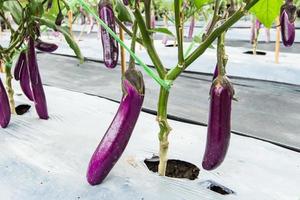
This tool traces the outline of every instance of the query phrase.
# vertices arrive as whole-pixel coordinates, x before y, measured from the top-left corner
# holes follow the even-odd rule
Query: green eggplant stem
[[[159,151],[159,159],[160,157],[159,163],[158,172],[160,176],[165,176],[166,169],[167,165],[167,156],[169,144],[168,140],[168,136],[171,130],[171,128],[168,123],[167,118],[167,108],[169,93],[167,90],[162,87],[161,86],[160,92],[158,105],[158,109],[157,120],[160,128],[159,137],[159,142],[160,146]]]
[[[6,82],[6,88],[8,95],[10,105],[11,113],[14,114],[15,114],[15,106],[14,95],[14,91],[12,87],[12,81],[13,77],[11,73],[11,68],[12,64],[11,62],[7,62],[5,65]]]

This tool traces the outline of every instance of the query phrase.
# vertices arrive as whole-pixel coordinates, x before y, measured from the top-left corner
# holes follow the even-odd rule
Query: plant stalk
[[[175,23],[177,39],[178,49],[178,65],[183,66],[184,62],[183,42],[183,13],[181,9],[182,8],[182,4],[180,4],[180,0],[174,0],[174,4],[175,18]]]
[[[169,144],[168,140],[168,136],[171,130],[171,128],[168,123],[167,118],[167,106],[168,102],[169,92],[162,87],[161,86],[158,104],[158,109],[157,120],[160,128],[159,137],[159,146],[160,144],[159,153],[159,161],[158,172],[160,176],[165,176],[166,172],[167,162],[167,156]]]
[[[11,73],[11,67],[12,63],[11,62],[7,62],[5,65],[6,82],[6,88],[8,95],[10,105],[11,113],[14,114],[15,114],[15,106],[14,95],[14,91],[12,87],[12,81],[13,77]]]

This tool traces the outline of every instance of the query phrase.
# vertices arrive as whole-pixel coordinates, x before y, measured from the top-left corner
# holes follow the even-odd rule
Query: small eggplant
[[[218,65],[216,65],[215,68],[213,76],[213,80],[212,78],[213,81],[217,78],[218,74]]]
[[[128,69],[125,74],[123,81],[123,96],[118,110],[111,124],[91,158],[88,168],[87,173],[87,180],[91,185],[95,185],[99,184],[103,181],[120,157],[125,149],[130,138],[140,113],[142,107],[144,96],[144,83],[143,78],[141,72],[134,69]]]
[[[25,57],[22,68],[21,67],[20,78],[20,86],[22,90],[25,95],[30,101],[34,101],[32,89],[31,87],[29,74],[28,69],[27,62],[27,58]]]
[[[203,159],[202,165],[204,169],[208,170],[212,170],[218,167],[223,161],[227,152],[229,144],[230,139],[231,121],[230,122],[231,114],[231,105],[234,93],[233,87],[226,76],[218,76],[213,83],[210,92],[210,108],[208,125],[207,138],[205,153]]]
[[[283,10],[280,17],[281,33],[282,37],[282,41],[284,45],[284,46],[289,47],[294,43],[295,37],[295,28],[294,21],[290,21],[289,16],[285,9],[283,9]]]
[[[23,66],[25,58],[26,60],[26,56],[25,52],[21,52],[16,63],[14,70],[14,76],[15,80],[18,80],[16,81],[20,80],[20,75],[21,69]]]
[[[38,38],[35,42],[35,48],[41,51],[50,53],[55,51],[58,47],[56,44],[52,43],[45,42],[39,39]]]
[[[119,55],[118,44],[112,36],[101,26],[101,37],[103,49],[103,57],[105,66],[109,68],[115,68],[117,64]],[[115,18],[111,3],[109,1],[105,0],[100,0],[99,4],[98,5],[99,18],[102,20],[115,32]]]
[[[10,121],[11,115],[10,107],[8,97],[5,89],[2,83],[1,78],[0,80],[0,125],[2,128],[6,128],[8,125]]]
[[[27,58],[28,64],[27,62],[27,67],[29,74],[31,85],[33,97],[35,103],[35,107],[39,118],[43,119],[47,119],[49,118],[47,108],[46,98],[45,95],[39,72],[35,49],[34,45],[34,41],[33,37],[30,37],[29,40],[28,45]]]
[[[129,0],[123,0],[123,4],[127,6],[128,4],[129,6]]]

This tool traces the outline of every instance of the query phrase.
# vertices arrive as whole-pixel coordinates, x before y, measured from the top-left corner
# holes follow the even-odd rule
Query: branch
[[[256,4],[259,0],[252,0],[247,4],[243,7],[241,8],[237,11],[220,26],[217,28],[209,35],[206,38],[194,52],[190,55],[189,55],[185,61],[185,66],[183,67],[177,66],[168,72],[167,79],[170,80],[175,80],[180,74],[183,71],[190,65],[200,56],[204,53],[207,48],[213,43],[216,38],[230,27],[244,16],[246,12]]]
[[[160,77],[160,78],[164,78],[167,72],[162,63],[156,51],[151,38],[150,37],[148,29],[147,30],[145,22],[137,6],[136,4],[136,8],[134,10],[134,15],[138,24],[143,40],[143,44],[144,46],[147,50],[148,54],[150,57],[154,65],[155,66]]]

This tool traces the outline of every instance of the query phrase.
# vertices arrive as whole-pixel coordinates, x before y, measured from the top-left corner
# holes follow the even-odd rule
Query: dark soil
[[[256,51],[256,55],[265,55],[268,53],[261,51]],[[253,55],[253,51],[251,50],[249,51],[243,52],[244,54],[248,54]]]
[[[232,190],[216,182],[209,180],[203,182],[201,183],[207,185],[207,189],[211,190],[212,191],[220,194],[223,195],[235,194],[236,193]]]
[[[196,179],[198,177],[200,169],[198,167],[191,163],[184,161],[178,160],[174,160],[170,159],[167,163],[166,176],[174,178],[186,178],[192,180]],[[149,170],[154,172],[158,172],[159,157],[157,156],[153,156],[153,157],[149,159],[145,159],[144,161]]]
[[[15,108],[17,115],[22,115],[26,113],[27,111],[28,113],[28,111],[31,107],[31,106],[26,104],[23,104],[19,105]]]

